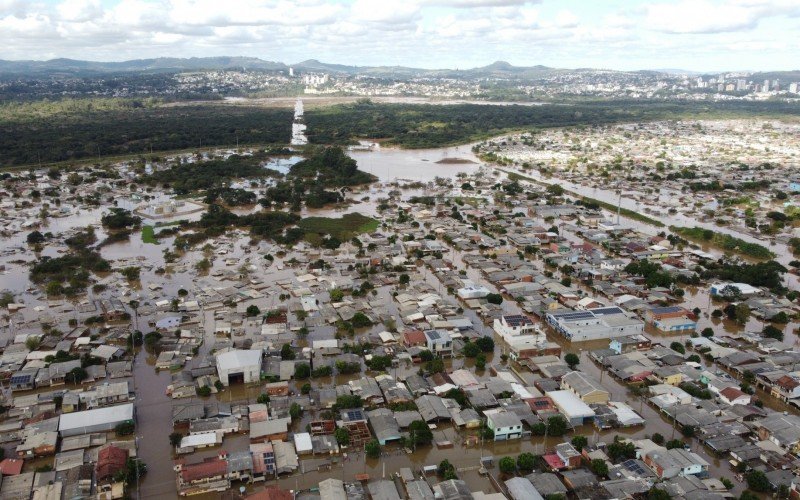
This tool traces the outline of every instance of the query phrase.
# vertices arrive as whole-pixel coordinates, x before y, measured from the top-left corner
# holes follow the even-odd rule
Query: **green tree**
[[[709,338],[714,336],[714,332],[713,328],[709,327],[705,327],[701,332],[701,335],[704,337]]]
[[[247,307],[246,312],[246,316],[249,317],[254,317],[259,315],[261,311],[260,311],[259,307],[254,304],[252,304]]]
[[[529,472],[533,470],[535,466],[536,462],[536,457],[532,453],[526,452],[522,452],[517,458],[516,465],[518,469],[525,472]]]
[[[270,402],[270,398],[268,394],[264,393],[261,393],[257,398],[257,403],[262,404],[266,404]]]
[[[334,432],[334,437],[336,438],[337,442],[340,446],[347,446],[350,442],[350,433],[348,429],[343,427],[338,427]]]
[[[356,312],[353,316],[351,320],[351,324],[352,324],[354,328],[362,328],[372,326],[372,322],[364,313],[360,312]]]
[[[598,476],[604,478],[608,476],[608,467],[606,461],[602,459],[592,459],[590,463],[590,468],[592,472]]]
[[[297,363],[295,366],[294,378],[300,380],[308,379],[311,374],[311,369],[309,364],[305,363]]]
[[[499,462],[499,468],[502,473],[506,474],[510,474],[516,471],[516,463],[513,457],[503,457]]]
[[[404,285],[406,285],[410,282],[410,278],[408,274],[407,274],[404,273],[399,276],[399,284]]]
[[[488,294],[485,297],[488,303],[499,305],[503,303],[503,299],[502,295],[495,293],[490,293]]]
[[[771,491],[771,487],[769,481],[766,476],[763,472],[759,470],[754,469],[745,474],[745,479],[747,483],[749,489],[758,492],[767,492]]]
[[[571,439],[571,443],[578,451],[582,451],[588,444],[588,440],[585,436],[581,435],[576,435]]]
[[[647,497],[648,500],[669,500],[672,498],[667,491],[663,489],[658,488],[654,486],[654,487],[649,490]]]
[[[135,430],[135,424],[131,421],[126,421],[120,423],[115,426],[115,434],[118,436],[126,436],[134,434]]]
[[[301,386],[301,394],[302,394],[306,395],[310,393],[312,389],[312,386],[308,383],[306,383]]]
[[[296,355],[290,344],[283,344],[281,348],[281,360],[294,360],[296,357]]]
[[[486,355],[482,353],[481,353],[477,356],[476,360],[475,367],[477,371],[481,372],[485,370],[486,364]]]
[[[668,449],[674,449],[679,448],[677,449],[685,448],[685,442],[679,439],[673,439],[666,442],[665,447]]]
[[[675,351],[681,354],[685,354],[685,348],[683,344],[679,342],[675,341],[674,341],[670,344],[670,348]]]
[[[475,343],[467,341],[464,345],[462,352],[465,356],[469,358],[473,358],[480,354],[481,350],[479,346]]]
[[[176,432],[172,432],[169,436],[170,445],[174,447],[175,447],[179,446],[182,440],[183,436],[181,433]]]
[[[631,441],[622,441],[617,435],[613,442],[607,445],[606,451],[608,455],[615,463],[624,459],[631,459],[636,457],[636,447]]]
[[[493,352],[495,347],[495,343],[493,339],[489,336],[481,336],[475,340],[475,344],[479,347],[481,351],[488,353]]]
[[[411,442],[414,445],[421,445],[423,446],[431,444],[433,440],[433,434],[426,422],[419,420],[415,420],[409,426],[409,430]]]
[[[372,439],[366,443],[364,448],[367,456],[374,459],[380,457],[381,453],[381,448],[379,443],[376,439]]]
[[[580,359],[578,355],[573,353],[567,353],[564,358],[565,361],[570,368],[575,369],[575,367],[579,365],[580,361]]]
[[[746,324],[750,316],[751,311],[748,305],[744,303],[736,304],[735,311],[735,318],[736,322],[743,325]]]
[[[561,415],[552,415],[547,420],[547,434],[550,436],[556,437],[564,435],[568,429],[568,423],[566,419]]]
[[[660,446],[664,444],[665,440],[665,439],[663,435],[659,433],[654,433],[651,437],[650,439],[656,444]]]
[[[302,415],[303,411],[302,407],[297,403],[296,402],[291,404],[289,410],[289,414],[292,420],[294,420],[298,418]]]

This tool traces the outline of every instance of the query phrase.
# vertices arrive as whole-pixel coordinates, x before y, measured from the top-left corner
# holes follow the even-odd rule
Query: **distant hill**
[[[84,74],[118,73],[135,72],[166,72],[208,70],[237,69],[285,70],[289,68],[283,63],[272,62],[250,57],[210,57],[208,58],[166,58],[142,59],[118,62],[101,62],[74,60],[61,58],[44,61],[14,61],[0,60],[0,73],[15,74],[33,74],[66,73],[79,75]]]
[[[354,76],[359,75],[389,78],[428,77],[477,78],[505,78],[536,79],[564,73],[588,73],[592,72],[654,74],[660,73],[679,74],[699,74],[694,72],[672,69],[632,71],[626,72],[593,68],[562,69],[539,65],[531,66],[515,66],[505,61],[497,61],[486,66],[466,69],[426,69],[398,66],[356,66],[327,63],[314,59],[307,60],[291,65],[280,62],[268,61],[254,57],[227,57],[179,58],[163,57],[151,59],[141,59],[117,62],[102,62],[77,60],[61,58],[44,61],[21,60],[17,61],[0,60],[0,75],[26,75],[69,74],[77,76],[88,76],[111,73],[166,73],[184,71],[240,69],[272,71],[287,71],[291,67],[300,72],[321,72]],[[753,80],[778,79],[785,81],[800,81],[800,71],[755,73]]]

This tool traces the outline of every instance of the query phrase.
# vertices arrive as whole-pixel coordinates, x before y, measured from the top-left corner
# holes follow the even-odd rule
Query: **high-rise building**
[[[798,93],[799,87],[798,83],[794,82],[789,85],[789,89],[788,89],[790,93],[796,93],[794,94],[800,93],[799,91]]]
[[[770,89],[770,81],[769,79],[765,79],[764,82],[763,89],[761,89],[765,92],[768,92]]]
[[[747,84],[745,79],[738,79],[736,83],[736,90],[738,91],[742,91],[746,90],[746,88]]]

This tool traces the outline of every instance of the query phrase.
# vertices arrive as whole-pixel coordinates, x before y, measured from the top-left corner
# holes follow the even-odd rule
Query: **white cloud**
[[[647,6],[646,26],[656,31],[679,34],[707,34],[751,30],[757,27],[760,21],[767,18],[786,15],[793,16],[800,15],[800,3],[793,0],[789,1],[781,0],[769,2],[758,0],[734,0],[727,2],[714,2],[707,0],[683,0],[677,3],[667,3],[655,4]]]
[[[73,22],[82,22],[92,20],[102,16],[103,10],[100,4],[99,0],[66,0],[57,6],[57,10],[60,15],[60,19]]]

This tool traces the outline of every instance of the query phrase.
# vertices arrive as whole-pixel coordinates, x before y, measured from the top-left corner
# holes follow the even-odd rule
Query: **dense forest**
[[[141,181],[145,183],[162,185],[172,187],[177,194],[184,194],[194,191],[220,187],[223,182],[238,178],[255,178],[280,175],[277,171],[262,167],[262,163],[270,157],[265,152],[258,152],[250,156],[232,155],[226,159],[216,159],[175,165],[163,170],[158,170],[147,176],[142,177]],[[215,193],[214,199],[222,195],[227,195],[231,193]]]
[[[288,109],[230,106],[203,104],[179,106],[164,106],[154,101],[111,99],[44,101],[32,103],[12,103],[0,105],[0,167],[55,162],[119,155],[202,147],[241,144],[288,144],[293,113]]]
[[[214,146],[241,144],[289,144],[292,114],[290,109],[265,108],[251,105],[231,106],[214,103],[167,105],[155,99],[69,99],[60,101],[15,102],[0,104],[0,167],[64,161],[98,157]],[[381,138],[407,148],[432,147],[463,143],[493,136],[510,130],[682,118],[705,119],[748,116],[798,116],[797,105],[779,101],[749,102],[738,101],[711,103],[636,100],[580,101],[535,106],[462,104],[458,105],[380,104],[363,100],[356,103],[309,109],[305,115],[310,142],[318,144],[347,144],[358,138]]]
[[[409,148],[439,147],[488,138],[511,130],[537,128],[687,118],[706,119],[741,116],[800,116],[797,106],[782,102],[724,102],[712,103],[629,100],[578,101],[561,104],[550,104],[534,106],[520,105],[493,105],[473,104],[443,105],[377,104],[365,99],[355,103],[314,109],[305,115],[310,141],[320,144],[347,143],[356,138],[387,139],[392,143]]]

